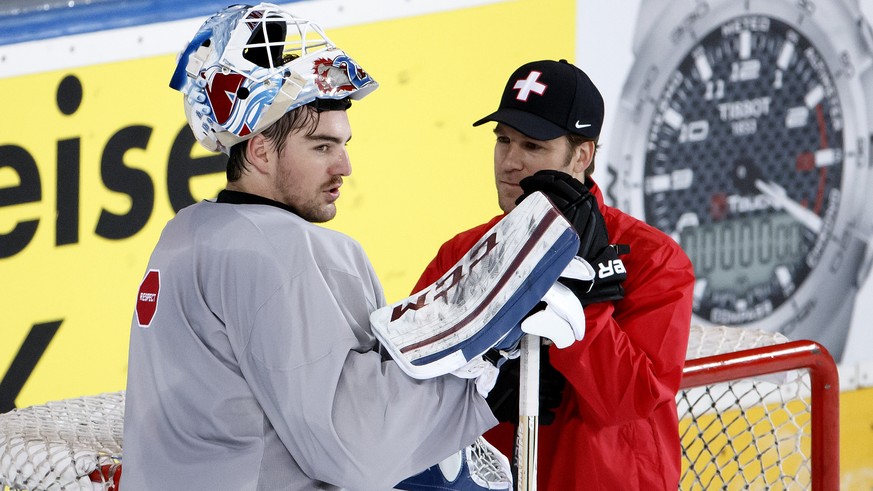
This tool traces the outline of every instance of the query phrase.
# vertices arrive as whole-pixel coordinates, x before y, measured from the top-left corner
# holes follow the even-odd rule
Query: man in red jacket
[[[543,191],[574,225],[583,241],[579,253],[599,272],[593,286],[568,284],[584,305],[587,331],[583,339],[566,348],[544,347],[542,358],[538,473],[540,490],[677,490],[680,472],[680,447],[675,399],[681,379],[690,326],[694,277],[692,264],[676,242],[657,229],[603,203],[601,191],[591,178],[604,112],[602,96],[584,72],[563,60],[531,62],[519,67],[507,81],[498,110],[473,124],[495,122],[494,170],[499,205],[506,214],[531,192]],[[518,368],[504,368],[488,402],[501,423],[485,436],[506,455],[513,455],[514,425],[518,420]],[[446,273],[502,215],[448,240],[425,270],[413,291],[417,291]]]

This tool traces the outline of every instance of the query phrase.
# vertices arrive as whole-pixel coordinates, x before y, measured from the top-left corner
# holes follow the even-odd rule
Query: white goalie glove
[[[526,333],[539,336],[548,339],[560,349],[567,347],[583,338],[585,331],[585,319],[583,307],[578,298],[569,288],[557,281],[546,293],[542,300],[545,305],[543,309],[532,314],[522,321],[521,330]],[[585,281],[592,281],[595,276],[595,271],[589,263],[576,255],[561,275],[562,277]]]
[[[585,331],[585,320],[583,307],[574,293],[567,287],[557,281],[545,294],[541,302],[544,308],[530,315],[521,322],[520,328],[521,332],[539,336],[548,340],[562,349],[583,338]],[[485,398],[495,385],[498,375],[500,362],[479,356],[451,374],[464,378],[475,378],[477,391]],[[580,257],[575,256],[561,274],[562,277],[585,281],[593,281],[596,272],[589,263]],[[510,349],[498,350],[501,357],[512,359],[519,356],[518,343],[522,334],[510,332],[501,344],[509,343],[513,345]]]
[[[475,379],[475,383],[477,391],[484,399],[495,385],[499,374],[499,368],[491,361],[481,356],[474,359],[461,368],[451,372],[454,376],[467,379]]]
[[[480,391],[485,390],[491,369],[480,363],[483,354],[492,348],[507,349],[515,345],[523,334],[521,322],[541,300],[573,260],[578,248],[579,238],[575,231],[557,209],[540,193],[534,193],[487,232],[449,272],[428,287],[405,299],[374,311],[370,317],[373,332],[391,356],[407,374],[415,378],[429,378],[455,372],[465,378],[482,378]]]

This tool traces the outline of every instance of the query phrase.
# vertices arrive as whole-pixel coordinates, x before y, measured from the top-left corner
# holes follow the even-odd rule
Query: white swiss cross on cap
[[[531,71],[526,79],[520,79],[516,81],[513,88],[519,90],[519,92],[515,99],[526,102],[531,92],[533,92],[539,95],[543,95],[547,87],[546,85],[537,81],[537,80],[542,73],[538,71]]]

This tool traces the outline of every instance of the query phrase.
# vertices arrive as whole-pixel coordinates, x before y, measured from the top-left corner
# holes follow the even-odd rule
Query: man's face
[[[523,193],[519,183],[522,179],[542,170],[559,170],[579,178],[580,174],[575,163],[578,152],[571,149],[568,139],[562,136],[552,140],[536,140],[502,123],[498,123],[494,131],[496,138],[494,153],[494,162],[495,180],[500,208],[507,213],[514,209],[516,200]]]
[[[276,173],[273,182],[275,199],[294,208],[302,218],[315,223],[325,222],[334,218],[336,214],[335,202],[339,198],[343,177],[351,174],[351,163],[345,146],[351,138],[351,127],[345,111],[336,110],[321,112],[318,125],[312,135],[307,135],[305,130],[292,132],[287,137],[286,143],[281,153],[272,155],[277,159]]]

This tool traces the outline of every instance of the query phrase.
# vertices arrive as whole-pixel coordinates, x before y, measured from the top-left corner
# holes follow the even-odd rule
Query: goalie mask
[[[318,25],[285,12],[273,4],[262,3],[255,6],[235,5],[226,8],[207,19],[180,55],[169,86],[185,94],[184,107],[187,120],[197,140],[207,149],[228,154],[232,146],[261,132],[287,112],[318,99],[360,99],[377,88],[378,84],[343,51],[333,44]]]

